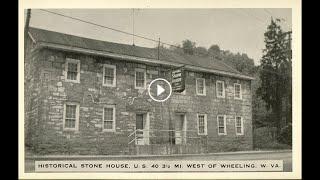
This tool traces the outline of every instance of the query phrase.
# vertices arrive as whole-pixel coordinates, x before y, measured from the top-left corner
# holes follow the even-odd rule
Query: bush
[[[276,128],[274,127],[262,127],[254,130],[254,148],[257,149],[291,149],[291,146],[287,144],[277,142],[277,139],[275,135],[276,133]],[[283,132],[288,132],[286,131],[285,131]]]
[[[292,126],[293,125],[289,124],[288,125],[281,129],[280,134],[278,138],[278,140],[279,142],[284,144],[289,145],[291,146],[292,144]]]

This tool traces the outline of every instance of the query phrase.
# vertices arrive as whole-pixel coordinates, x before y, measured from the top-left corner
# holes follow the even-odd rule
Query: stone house
[[[252,149],[252,116],[251,77],[242,74],[220,61],[177,53],[164,49],[139,47],[96,40],[40,29],[30,27],[28,35],[25,63],[25,148],[37,154],[163,154],[186,153],[200,153],[224,151],[247,150]],[[168,100],[162,103],[153,101],[148,95],[147,86],[153,79],[161,77],[171,82],[171,70],[182,66],[185,70],[185,91],[173,94]]]

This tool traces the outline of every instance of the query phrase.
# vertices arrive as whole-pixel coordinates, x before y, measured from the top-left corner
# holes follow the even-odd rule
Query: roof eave
[[[101,51],[70,46],[45,42],[38,42],[39,47],[46,47],[54,49],[63,50],[67,51],[83,53],[92,55],[96,55],[101,56],[123,60],[137,62],[142,62],[148,64],[159,64],[169,66],[179,67],[184,66],[184,68],[189,70],[196,71],[211,73],[221,75],[239,78],[240,79],[250,80],[254,80],[254,78],[250,76],[235,73],[206,68],[178,63],[165,61],[161,61],[154,59],[139,57],[132,56]]]

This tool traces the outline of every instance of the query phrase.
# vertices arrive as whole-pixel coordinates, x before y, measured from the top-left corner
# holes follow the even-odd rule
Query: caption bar
[[[175,171],[175,172],[179,171],[190,172],[190,171],[197,172],[223,172],[246,171],[283,171],[283,160],[255,160],[253,161],[35,161],[35,171],[38,172],[105,172],[141,172],[148,171],[146,172],[163,171]]]

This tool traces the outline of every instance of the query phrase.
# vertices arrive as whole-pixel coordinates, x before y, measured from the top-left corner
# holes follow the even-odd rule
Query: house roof
[[[230,73],[234,76],[246,79],[251,79],[251,77],[245,75],[239,72],[233,68],[227,65],[221,61],[212,59],[189,55],[177,53],[166,49],[161,48],[159,54],[159,60],[158,57],[158,48],[149,48],[117,43],[110,42],[92,39],[61,33],[42,29],[31,27],[29,29],[29,34],[33,40],[37,43],[47,43],[57,45],[61,45],[65,47],[79,48],[88,50],[92,50],[100,52],[105,52],[114,54],[123,55],[133,57],[150,59],[159,62],[175,63],[178,64],[191,66],[200,68],[205,69],[217,70],[217,72],[221,72]]]

